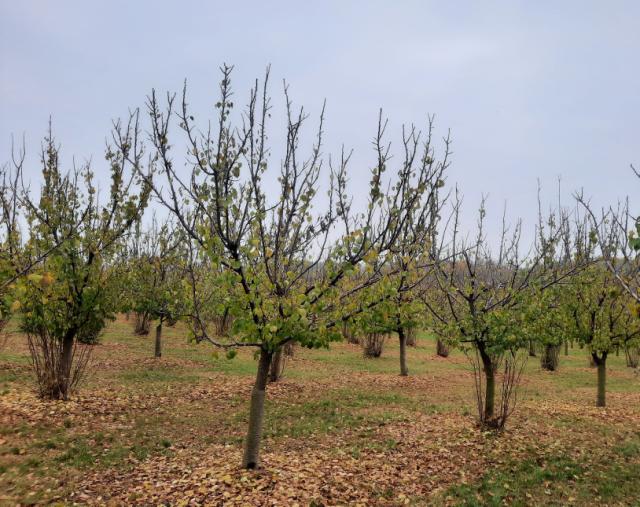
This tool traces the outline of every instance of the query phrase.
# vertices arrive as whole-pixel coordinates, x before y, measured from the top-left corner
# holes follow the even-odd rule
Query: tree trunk
[[[607,353],[602,353],[602,357],[597,357],[599,356],[595,353],[592,354],[594,361],[597,366],[597,400],[596,407],[606,407],[606,365]]]
[[[417,328],[415,327],[411,327],[405,330],[406,340],[406,345],[410,347],[416,347],[417,345]]]
[[[270,367],[269,376],[269,382],[277,382],[282,376],[284,368],[283,348],[281,345],[273,354]]]
[[[249,422],[245,444],[242,466],[247,469],[255,469],[259,463],[259,458],[260,442],[263,428],[262,424],[264,413],[264,406],[269,369],[272,357],[272,353],[265,349],[261,349],[255,383],[251,394],[250,407]]]
[[[360,343],[358,336],[354,333],[353,329],[351,329],[346,321],[344,321],[342,325],[342,334],[346,341],[351,344],[355,344],[359,345]]]
[[[485,376],[485,398],[484,413],[482,418],[482,422],[489,422],[494,418],[495,412],[495,371],[492,359],[486,352],[482,346],[479,350],[483,365]]]
[[[215,319],[216,332],[217,336],[223,336],[227,335],[230,325],[229,310],[226,306],[222,315],[217,315]]]
[[[541,359],[541,365],[542,369],[549,371],[555,371],[558,369],[559,359],[559,353],[560,345],[546,344],[542,352]]]
[[[156,328],[155,341],[155,357],[159,359],[162,355],[162,344],[161,340],[163,320],[161,318]]]
[[[640,347],[625,347],[626,366],[632,368],[637,368],[640,362]]]
[[[408,376],[408,370],[406,356],[406,346],[407,348],[406,340],[407,338],[405,332],[405,330],[401,325],[398,330],[399,341],[400,349],[400,376]]]
[[[565,340],[564,343],[564,355],[567,356],[569,355],[569,345],[568,340]]]
[[[529,340],[529,356],[532,357],[536,357],[536,352],[535,343],[533,340]]]
[[[295,342],[291,341],[284,345],[284,353],[285,357],[289,358],[293,358],[295,354]]]
[[[485,369],[486,385],[485,412],[485,421],[489,421],[494,418],[495,392],[495,374],[492,366],[488,369]]]
[[[71,380],[71,373],[73,357],[74,339],[75,333],[67,332],[63,339],[62,356],[61,354],[60,370],[57,374],[56,385],[52,391],[52,397],[55,399],[68,400],[69,391],[69,387]]]
[[[385,334],[373,332],[370,332],[365,334],[362,341],[363,351],[364,356],[368,358],[379,358],[383,350],[385,340],[387,336]]]
[[[150,321],[149,316],[146,312],[136,312],[135,317],[135,326],[134,330],[135,334],[140,335],[145,335],[149,334]]]
[[[448,357],[449,353],[450,353],[449,348],[443,341],[438,338],[437,341],[437,355],[441,357]]]

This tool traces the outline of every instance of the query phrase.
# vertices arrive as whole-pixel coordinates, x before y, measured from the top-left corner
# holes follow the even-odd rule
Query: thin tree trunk
[[[69,331],[63,338],[62,356],[61,357],[60,369],[56,381],[57,385],[53,391],[52,390],[54,399],[68,400],[69,386],[71,379],[71,373],[73,356],[74,336],[76,334]]]
[[[607,354],[603,353],[601,359],[594,352],[593,357],[595,362],[597,366],[597,400],[596,407],[606,407],[606,362]]]
[[[159,359],[162,355],[162,344],[161,339],[162,331],[163,319],[161,318],[156,328],[155,341],[155,357]]]
[[[259,463],[259,457],[260,443],[263,429],[262,424],[264,413],[264,406],[269,369],[272,357],[272,353],[265,349],[261,349],[255,383],[252,392],[250,403],[249,423],[245,443],[244,454],[242,464],[243,468],[250,469],[255,469]]]
[[[565,340],[564,343],[564,355],[567,356],[569,355],[569,345],[568,340]]]
[[[535,343],[533,340],[529,340],[529,356],[532,357],[536,357],[536,354]]]
[[[273,355],[271,362],[269,374],[269,382],[277,382],[281,378],[283,371],[283,348],[282,346],[277,349]]]
[[[400,326],[398,330],[399,341],[400,349],[400,376],[408,376],[409,373],[407,364],[406,353],[406,335],[403,326]]]

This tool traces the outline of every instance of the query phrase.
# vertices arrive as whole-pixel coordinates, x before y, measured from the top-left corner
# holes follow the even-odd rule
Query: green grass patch
[[[269,438],[291,437],[296,438],[319,434],[324,434],[386,423],[392,420],[402,419],[406,413],[403,407],[412,406],[414,402],[409,398],[396,393],[384,393],[341,390],[336,390],[321,399],[296,403],[277,402],[268,404],[265,422],[265,435]]]
[[[637,486],[640,482],[640,463],[619,463],[609,460],[593,463],[579,462],[563,456],[553,456],[544,458],[530,459],[486,472],[480,480],[471,484],[458,485],[450,488],[440,499],[443,503],[452,501],[457,505],[471,506],[530,505],[564,505],[568,504],[583,505],[593,504],[594,499],[598,498],[601,504],[622,501],[632,498],[637,498]]]

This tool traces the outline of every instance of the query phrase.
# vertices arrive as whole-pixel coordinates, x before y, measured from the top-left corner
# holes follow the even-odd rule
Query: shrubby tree
[[[118,284],[121,295],[120,300],[119,311],[124,312],[128,321],[133,317],[133,330],[136,335],[145,336],[150,333],[151,318],[145,306],[137,304],[140,298],[145,298],[149,287],[144,272],[149,266],[142,258],[143,242],[144,234],[141,222],[136,222],[123,247],[117,254],[117,258],[113,267],[113,274]]]
[[[616,283],[640,305],[640,217],[631,215],[628,198],[624,203],[618,203],[617,207],[611,207],[607,210],[603,210],[598,214],[581,191],[576,197],[579,204],[586,210],[591,226],[590,240],[597,244],[602,262],[612,274]],[[631,168],[635,175],[640,178],[640,173],[632,164]]]
[[[337,159],[329,160],[329,178],[320,184],[321,169],[328,164],[321,153],[324,109],[310,149],[305,155],[301,147],[302,130],[308,115],[301,109],[295,112],[285,86],[286,127],[281,161],[278,168],[271,159],[267,130],[271,106],[267,90],[268,72],[261,88],[255,83],[238,127],[232,125],[233,100],[230,81],[231,67],[223,67],[217,118],[212,128],[199,129],[183,92],[181,103],[175,111],[175,96],[169,95],[164,110],[153,92],[148,102],[154,151],[151,171],[146,175],[160,174],[167,191],[163,193],[159,182],[154,188],[156,197],[174,214],[194,243],[214,268],[221,267],[222,289],[239,288],[230,293],[229,310],[234,320],[229,339],[212,336],[200,318],[194,318],[196,336],[222,348],[250,347],[256,349],[258,367],[250,404],[249,424],[242,465],[246,468],[257,467],[268,373],[274,354],[291,341],[306,347],[322,347],[339,338],[343,321],[364,310],[355,296],[362,290],[380,282],[405,224],[419,215],[436,193],[439,163],[428,153],[422,156],[420,134],[410,129],[410,146],[415,146],[416,155],[402,158],[396,174],[388,182],[384,177],[389,168],[390,156],[383,139],[386,123],[380,119],[375,140],[376,160],[371,170],[363,212],[354,209],[347,185],[347,168],[351,154],[343,150]],[[171,141],[174,116],[188,143],[187,161],[174,161]],[[361,283],[354,286],[346,282],[356,269],[365,274]],[[195,292],[194,311],[197,317],[199,306]],[[320,188],[328,192],[325,198],[319,196]]]
[[[419,210],[404,222],[397,240],[388,251],[384,276],[381,282],[359,294],[360,304],[369,309],[356,318],[357,327],[363,336],[363,346],[366,357],[380,357],[385,339],[392,333],[397,334],[399,342],[400,376],[407,376],[409,372],[406,359],[409,337],[415,346],[415,336],[417,328],[423,325],[424,306],[419,294],[421,288],[430,272],[434,257],[434,240],[437,235],[437,227],[445,199],[440,198],[439,189],[444,186],[444,173],[449,163],[449,151],[450,139],[446,138],[442,162],[433,166],[433,172],[425,172],[423,180],[415,182],[419,186],[431,184],[435,187]],[[402,135],[405,155],[404,166],[411,165],[418,154],[418,145],[415,128],[407,135]],[[434,151],[432,145],[433,118],[429,122],[428,132],[421,156],[424,163],[433,164]],[[362,275],[356,272],[355,285]]]
[[[128,247],[128,258],[124,266],[125,270],[122,279],[126,296],[125,311],[132,311],[139,315],[143,315],[149,322],[156,321],[154,357],[162,357],[162,330],[165,323],[172,324],[189,313],[188,300],[190,295],[187,283],[187,265],[188,251],[183,230],[170,221],[160,224],[154,219],[146,232],[133,235]]]
[[[59,158],[59,152],[50,130],[42,149],[42,177],[39,198],[33,198],[29,190],[25,189],[21,198],[24,203],[29,235],[27,246],[31,258],[40,258],[46,253],[50,254],[15,290],[20,307],[20,326],[27,334],[41,396],[66,400],[79,380],[88,356],[87,348],[78,346],[78,342],[90,341],[96,337],[113,314],[115,303],[108,274],[110,260],[134,222],[138,219],[148,200],[149,190],[147,185],[134,192],[137,177],[132,167],[140,168],[142,153],[137,124],[137,115],[133,113],[126,124],[115,122],[112,145],[107,146],[106,159],[110,166],[111,184],[107,198],[101,203],[90,163],[64,171]]]
[[[493,253],[485,236],[485,206],[483,201],[480,208],[477,233],[473,242],[460,238],[459,225],[460,201],[456,195],[452,224],[452,231],[446,248],[443,240],[430,291],[426,292],[425,303],[432,315],[432,329],[446,342],[461,347],[467,354],[474,369],[477,406],[481,426],[502,429],[515,405],[518,383],[527,357],[520,350],[527,345],[529,335],[525,330],[529,323],[523,310],[535,290],[545,290],[562,278],[558,273],[547,269],[544,262],[557,235],[557,226],[547,232],[546,242],[537,242],[528,254],[521,251],[521,226],[519,222],[510,230],[504,217],[497,255]],[[501,386],[496,384],[501,372]],[[499,391],[500,397],[496,407],[496,398]]]
[[[366,310],[359,314],[355,320],[355,326],[361,338],[360,343],[365,358],[378,358],[382,356],[385,344],[397,327],[397,323],[395,317],[395,309],[391,300],[392,294],[381,295],[379,291],[375,291],[373,295],[373,300],[379,299],[383,302],[370,306],[371,300],[367,299],[364,294],[361,294],[361,302]],[[404,352],[402,349],[401,354],[401,359]],[[383,284],[379,284],[381,289]]]
[[[636,312],[636,305],[632,297],[616,283],[615,275],[599,260],[576,276],[571,286],[571,294],[565,299],[564,310],[566,314],[566,333],[574,340],[587,348],[597,368],[597,396],[596,405],[603,408],[606,404],[606,368],[608,356],[619,348],[626,349],[640,346],[640,320]]]
[[[436,187],[429,199],[419,211],[404,222],[397,242],[393,245],[389,265],[392,294],[388,301],[391,306],[391,330],[398,334],[400,354],[400,375],[405,376],[409,374],[406,358],[408,336],[415,335],[416,329],[423,323],[421,318],[424,314],[424,307],[416,289],[420,287],[430,272],[435,250],[433,245],[437,235],[437,226],[444,200],[439,198],[438,189],[444,185],[443,175],[448,165],[449,151],[449,139],[445,139],[446,147],[442,163],[435,166],[437,172],[433,174],[426,173],[426,180],[417,184],[424,185],[434,181]],[[422,156],[428,164],[434,155],[431,145],[433,123],[430,120],[426,146]],[[411,159],[416,156],[416,142],[409,143],[410,138],[405,138],[405,149]]]
[[[628,199],[623,203],[600,212],[599,217],[585,196],[581,193],[576,196],[579,203],[586,211],[591,224],[590,239],[597,247],[600,255],[598,262],[606,267],[612,276],[613,281],[635,302],[636,308],[640,307],[640,241],[640,218],[631,214]],[[628,367],[637,367],[640,347],[635,345],[631,339],[624,347]],[[592,364],[599,367],[602,375],[606,375],[606,366],[600,366],[592,353],[590,359]],[[604,387],[605,379],[602,378],[602,388],[603,404],[605,394]],[[638,178],[640,174],[632,164],[631,169]],[[581,341],[581,347],[586,343]]]
[[[12,144],[11,162],[0,166],[0,333],[11,317],[14,310],[19,309],[20,301],[15,298],[16,288],[23,283],[23,278],[27,275],[68,238],[62,235],[54,240],[48,249],[35,251],[24,244],[25,235],[23,230],[25,225],[20,219],[24,219],[23,212],[24,201],[20,197],[20,185],[23,180],[23,170],[26,154],[24,144],[17,151]]]
[[[225,339],[229,338],[234,318],[232,314],[233,301],[237,300],[242,289],[239,285],[232,285],[228,272],[222,265],[211,261],[212,254],[207,255],[191,237],[186,235],[186,243],[188,250],[188,261],[186,267],[186,278],[188,285],[190,311],[187,316],[192,324],[191,329],[194,333],[192,338],[197,341],[206,340],[206,336],[212,336]]]
[[[559,351],[565,337],[562,319],[563,315],[559,308],[563,294],[562,288],[558,287],[537,293],[533,291],[532,296],[524,306],[523,311],[528,324],[524,329],[530,337],[529,343],[537,343],[541,344],[540,365],[543,370],[556,371],[559,366]]]
[[[19,204],[16,189],[21,175],[23,157],[14,160],[14,172],[8,164],[0,166],[0,289],[0,333],[10,318],[13,301],[12,295],[16,281],[23,270],[19,260],[22,258],[21,239],[18,220],[19,214]]]
[[[409,372],[406,357],[407,343],[409,335],[415,335],[416,329],[421,326],[424,309],[418,290],[432,269],[434,249],[434,242],[437,232],[436,227],[440,216],[443,200],[438,198],[438,189],[444,185],[443,174],[448,164],[449,148],[449,140],[446,138],[446,148],[442,163],[436,166],[437,174],[425,174],[426,180],[417,184],[424,185],[434,181],[436,189],[422,208],[403,223],[398,240],[392,247],[390,254],[388,283],[391,293],[383,308],[389,307],[388,330],[397,333],[399,339],[400,375],[407,376]],[[429,162],[434,155],[431,146],[432,123],[430,123],[426,147],[422,156]],[[405,138],[405,152],[409,152],[411,158],[416,156],[415,142],[409,146],[409,139]]]
[[[563,273],[575,274],[589,262],[584,250],[588,247],[588,224],[582,215],[576,209],[571,218],[569,211],[561,206],[559,198],[557,210],[548,212],[547,223],[544,223],[541,209],[539,191],[538,196],[539,215],[537,237],[540,248],[544,253],[541,262],[545,272],[550,273],[551,279],[555,278],[560,279],[559,283],[544,287],[539,291],[534,284],[531,296],[525,301],[522,310],[525,314],[526,325],[523,329],[529,336],[530,357],[532,347],[540,346],[540,364],[542,369],[555,372],[559,366],[559,358],[561,345],[568,342],[565,324],[566,317],[563,306],[570,293],[568,289],[572,279]],[[551,231],[552,235],[548,236],[544,233]]]

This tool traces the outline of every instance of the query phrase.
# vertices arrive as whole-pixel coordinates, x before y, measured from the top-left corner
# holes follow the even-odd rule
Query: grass
[[[278,438],[282,437],[299,438],[314,435],[333,433],[342,431],[363,425],[373,425],[385,423],[403,416],[402,407],[411,400],[396,393],[371,393],[360,391],[353,391],[339,390],[331,392],[330,396],[311,401],[304,401],[300,403],[275,403],[270,405],[265,431],[266,438]],[[245,420],[243,413],[240,420]]]
[[[445,499],[458,505],[470,506],[531,505],[584,505],[597,503],[608,504],[635,500],[638,505],[637,486],[640,482],[640,464],[636,463],[623,464],[602,462],[585,464],[563,456],[551,456],[538,460],[527,460],[492,470],[482,476],[481,480],[469,485],[459,485],[451,488],[444,494]]]
[[[568,357],[561,354],[559,372],[543,372],[534,357],[526,365],[519,407],[505,435],[499,438],[476,431],[472,422],[475,411],[469,367],[464,355],[454,350],[448,359],[436,357],[433,337],[423,333],[417,347],[409,349],[410,378],[398,377],[398,344],[391,338],[380,359],[365,359],[357,346],[338,342],[329,350],[297,350],[286,366],[284,380],[268,389],[264,442],[272,457],[293,447],[299,456],[320,452],[326,461],[369,464],[351,473],[377,502],[426,504],[493,505],[634,504],[640,477],[640,381],[625,365],[623,355],[608,358],[608,411],[595,410],[596,374],[579,348],[571,349]],[[242,349],[234,360],[215,354],[207,344],[191,344],[183,327],[165,328],[163,358],[153,359],[153,338],[132,335],[131,323],[122,318],[110,324],[101,344],[95,347],[92,368],[76,399],[66,403],[43,402],[34,397],[25,337],[13,334],[0,352],[0,492],[0,501],[29,504],[69,499],[76,486],[92,474],[135,473],[141,466],[159,458],[177,464],[188,455],[214,456],[225,449],[240,449],[246,427],[248,402],[256,366],[252,351]],[[405,485],[389,474],[367,482],[368,475],[406,468],[410,462],[425,472],[398,472],[409,480]],[[390,466],[405,455],[414,456],[410,461]],[[431,477],[442,477],[433,487],[427,485]],[[105,492],[116,483],[104,483]]]

